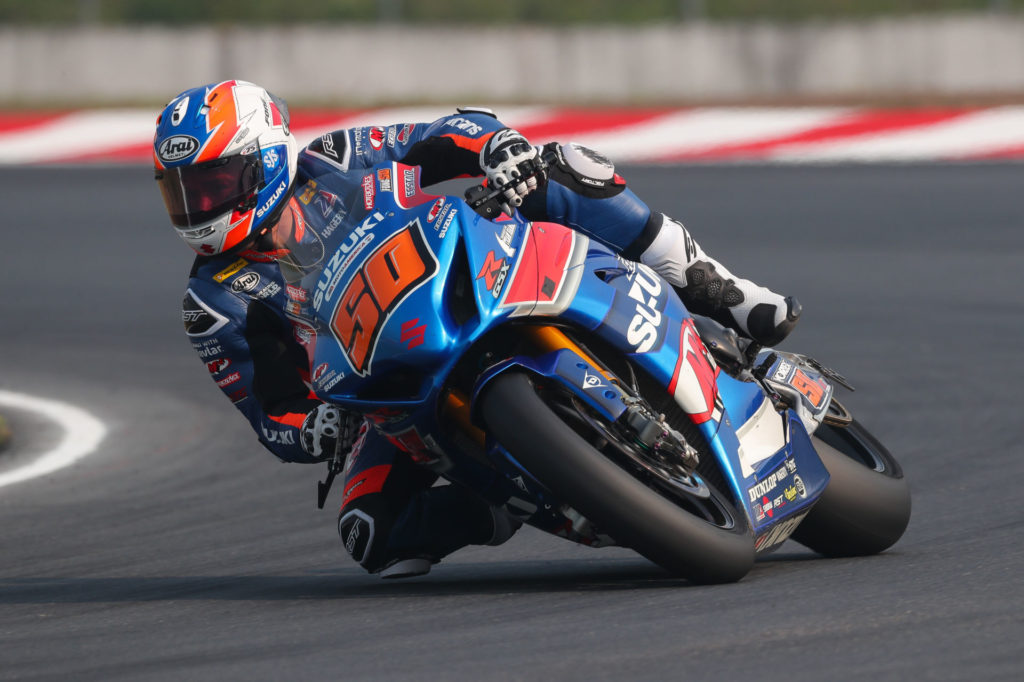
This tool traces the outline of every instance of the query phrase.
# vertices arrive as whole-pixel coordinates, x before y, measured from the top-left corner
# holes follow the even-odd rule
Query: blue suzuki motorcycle
[[[427,195],[419,186],[419,168],[392,163],[368,170],[346,228],[320,230],[307,239],[315,248],[296,249],[295,278],[312,296],[301,316],[316,338],[311,360],[313,386],[320,398],[366,414],[379,431],[421,465],[476,492],[534,527],[582,544],[627,546],[674,573],[700,583],[737,581],[749,571],[756,556],[772,551],[790,537],[825,556],[865,555],[883,551],[901,538],[910,516],[910,493],[897,461],[834,397],[834,386],[846,380],[807,356],[756,347],[710,319],[690,315],[669,285],[654,272],[565,227],[500,213],[500,190],[472,187],[465,197]],[[335,461],[321,490],[321,506],[340,463]]]

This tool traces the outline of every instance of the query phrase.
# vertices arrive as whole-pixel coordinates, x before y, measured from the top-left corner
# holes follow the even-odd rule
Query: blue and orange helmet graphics
[[[229,80],[188,90],[175,97],[158,117],[153,149],[155,175],[171,221],[181,237],[200,255],[209,256],[244,248],[256,237],[274,225],[291,195],[296,171],[298,146],[289,128],[287,106],[258,85],[238,80]]]

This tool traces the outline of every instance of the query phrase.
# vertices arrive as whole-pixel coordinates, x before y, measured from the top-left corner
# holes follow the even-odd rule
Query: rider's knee
[[[597,199],[609,198],[619,194],[626,189],[626,182],[617,172],[612,161],[599,152],[576,143],[561,144],[553,142],[545,145],[544,150],[549,157],[553,156],[554,161],[549,168],[549,181],[553,181],[585,197]]]
[[[577,144],[562,145],[551,143],[544,148],[552,160],[548,170],[548,179],[539,190],[528,196],[522,208],[525,216],[532,220],[545,220],[568,226],[602,242],[619,251],[635,241],[647,223],[651,213],[649,207],[627,188],[625,180],[616,171],[612,162],[599,153]]]

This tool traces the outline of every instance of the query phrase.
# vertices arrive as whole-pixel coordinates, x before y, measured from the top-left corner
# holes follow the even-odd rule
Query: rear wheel
[[[903,534],[908,524],[911,511],[910,491],[898,462],[870,432],[854,419],[850,419],[845,426],[826,422],[816,430],[813,438],[814,446],[830,474],[830,482],[810,513],[793,534],[793,539],[821,554],[829,557],[867,555],[881,552],[893,545]]]
[[[534,382],[525,373],[510,371],[496,377],[482,399],[483,416],[490,431],[527,470],[558,497],[595,524],[599,530],[674,573],[701,583],[733,582],[743,577],[752,567],[754,557],[753,538],[745,514],[733,501],[695,474],[643,451],[641,446],[624,438],[599,415],[589,410],[568,391]]]

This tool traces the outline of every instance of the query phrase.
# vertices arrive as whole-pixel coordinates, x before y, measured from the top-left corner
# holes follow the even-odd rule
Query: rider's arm
[[[306,416],[320,404],[303,381],[301,369],[305,353],[294,339],[292,329],[261,300],[237,295],[206,280],[191,278],[183,305],[187,333],[214,380],[224,393],[247,418],[262,444],[282,460],[296,462],[317,462],[301,446],[300,429]]]
[[[368,168],[386,161],[395,161],[421,167],[421,183],[427,185],[458,177],[476,177],[482,175],[480,164],[480,151],[491,136],[505,126],[492,115],[481,110],[464,109],[454,114],[443,117],[431,123],[401,124],[384,127],[366,127],[345,129],[327,133],[306,147],[302,152],[306,163],[313,162],[324,165],[324,172],[332,169],[345,171]]]

